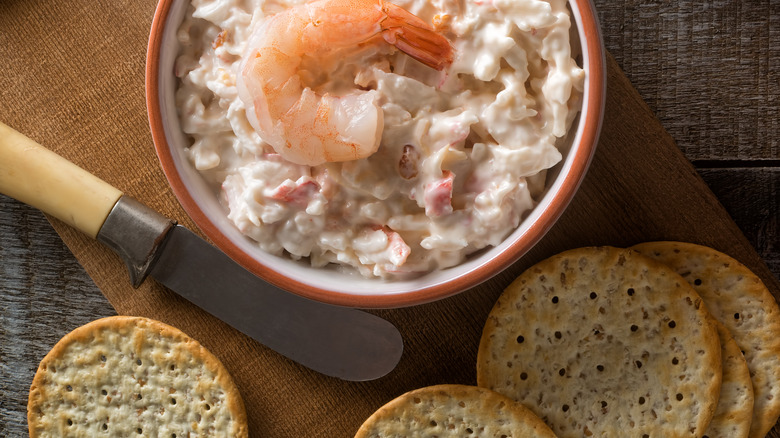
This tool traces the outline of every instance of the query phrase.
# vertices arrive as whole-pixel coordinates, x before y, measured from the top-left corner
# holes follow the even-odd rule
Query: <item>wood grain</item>
[[[717,197],[764,260],[776,278],[780,278],[780,167],[757,167],[716,168],[709,167],[696,169]]]
[[[580,193],[547,238],[521,262],[477,288],[447,300],[415,308],[376,312],[400,326],[407,343],[399,369],[379,381],[351,385],[315,374],[254,343],[160,287],[149,283],[139,290],[129,288],[123,266],[112,253],[55,221],[54,226],[70,248],[68,252],[41,214],[0,195],[0,436],[27,436],[24,410],[29,383],[38,361],[62,334],[86,322],[115,312],[71,254],[80,260],[119,312],[152,316],[180,327],[210,348],[230,367],[250,407],[250,419],[254,435],[348,437],[374,408],[405,390],[433,383],[472,383],[476,347],[483,320],[502,288],[530,263],[562,249],[588,244],[628,245],[645,239],[674,238],[710,244],[754,267],[777,293],[778,147],[778,9],[773,1],[720,0],[704,4],[689,2],[597,1],[606,42],[617,63],[611,64],[607,121],[597,155]],[[143,56],[155,1],[12,1],[0,2],[0,57],[8,67],[0,71],[0,97],[16,106],[0,108],[1,119],[161,211],[188,222],[168,190],[152,149],[143,100]]]
[[[26,436],[27,427],[26,412],[28,390],[39,361],[60,338],[73,329],[97,318],[116,314],[115,310],[100,294],[97,288],[39,211],[0,195],[0,307],[0,401],[0,437]]]
[[[692,161],[719,160],[769,161],[774,168],[780,166],[780,140],[776,134],[780,128],[780,12],[777,0],[757,0],[746,2],[725,0],[705,1],[680,0],[676,1],[623,1],[595,0],[602,24],[605,44],[633,84],[687,157]]]

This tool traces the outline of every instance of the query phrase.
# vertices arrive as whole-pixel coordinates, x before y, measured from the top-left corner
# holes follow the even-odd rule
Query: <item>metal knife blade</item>
[[[129,270],[132,283],[137,287],[148,274],[193,303],[277,352],[318,372],[347,380],[361,381],[379,378],[394,369],[402,355],[403,341],[396,327],[387,321],[363,311],[320,303],[297,296],[271,285],[238,265],[226,255],[190,231],[168,219],[11,128],[0,122],[0,192],[52,215],[110,247],[123,258]]]
[[[263,344],[293,360],[326,375],[356,381],[376,379],[390,372],[399,361],[403,348],[402,339],[397,329],[387,321],[363,311],[320,303],[289,293],[266,282],[247,271],[222,252],[184,227],[177,225],[127,195],[121,197],[109,214],[96,239],[114,249],[126,262],[133,284],[139,285],[147,274],[196,305]]]
[[[160,257],[152,268],[151,276],[199,306],[265,345],[295,361],[325,374],[347,380],[371,380],[389,373],[399,361],[403,347],[400,333],[389,322],[362,311],[319,303],[291,294],[254,277],[222,253],[182,226],[176,226],[165,241]]]

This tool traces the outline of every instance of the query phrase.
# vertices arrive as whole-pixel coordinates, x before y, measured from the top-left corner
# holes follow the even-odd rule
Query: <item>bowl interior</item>
[[[189,162],[184,152],[188,141],[181,129],[174,98],[177,83],[173,71],[178,49],[176,33],[189,5],[189,0],[163,0],[158,7],[150,41],[147,63],[147,101],[155,146],[163,168],[176,196],[197,225],[216,245],[244,267],[280,287],[309,298],[330,303],[355,307],[396,307],[423,303],[446,297],[471,287],[493,276],[517,260],[543,237],[569,203],[584,176],[593,153],[600,128],[604,96],[604,57],[600,34],[592,4],[583,0],[570,2],[575,34],[572,42],[581,41],[582,65],[586,72],[583,107],[561,149],[563,160],[548,171],[546,191],[538,204],[502,244],[475,253],[459,266],[432,272],[412,279],[388,281],[368,278],[334,269],[315,269],[303,263],[265,253],[240,232],[227,217],[226,210],[219,202],[212,189]]]

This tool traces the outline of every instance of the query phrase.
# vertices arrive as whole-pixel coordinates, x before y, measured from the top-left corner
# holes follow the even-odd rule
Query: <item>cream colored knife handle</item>
[[[93,238],[97,235],[110,211],[122,194],[119,190],[4,124],[0,121],[0,192],[39,209],[65,222]]]

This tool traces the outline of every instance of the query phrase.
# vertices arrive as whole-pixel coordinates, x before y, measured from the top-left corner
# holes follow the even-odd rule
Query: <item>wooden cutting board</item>
[[[432,384],[447,383],[475,384],[475,360],[481,330],[488,313],[501,291],[524,269],[543,258],[566,249],[588,245],[626,246],[646,240],[682,240],[712,246],[742,261],[762,278],[776,297],[780,297],[780,285],[668,135],[610,56],[608,60],[607,106],[601,138],[592,166],[575,199],[547,236],[519,262],[486,283],[452,298],[413,308],[373,311],[398,326],[405,340],[405,352],[397,368],[385,378],[358,384],[325,377],[300,366],[237,332],[150,280],[136,290],[130,287],[123,264],[112,252],[53,219],[53,226],[119,314],[147,316],[174,325],[200,341],[223,361],[234,377],[246,402],[252,435],[274,437],[349,437],[376,408],[405,391]],[[155,5],[154,0],[99,3],[79,0],[65,3],[53,1],[11,1],[0,4],[0,28],[15,30],[1,33],[0,58],[7,61],[0,75],[4,105],[0,110],[1,120],[164,214],[195,230],[173,195],[156,160],[146,118],[143,74],[146,43]],[[780,437],[777,428],[769,436]]]

